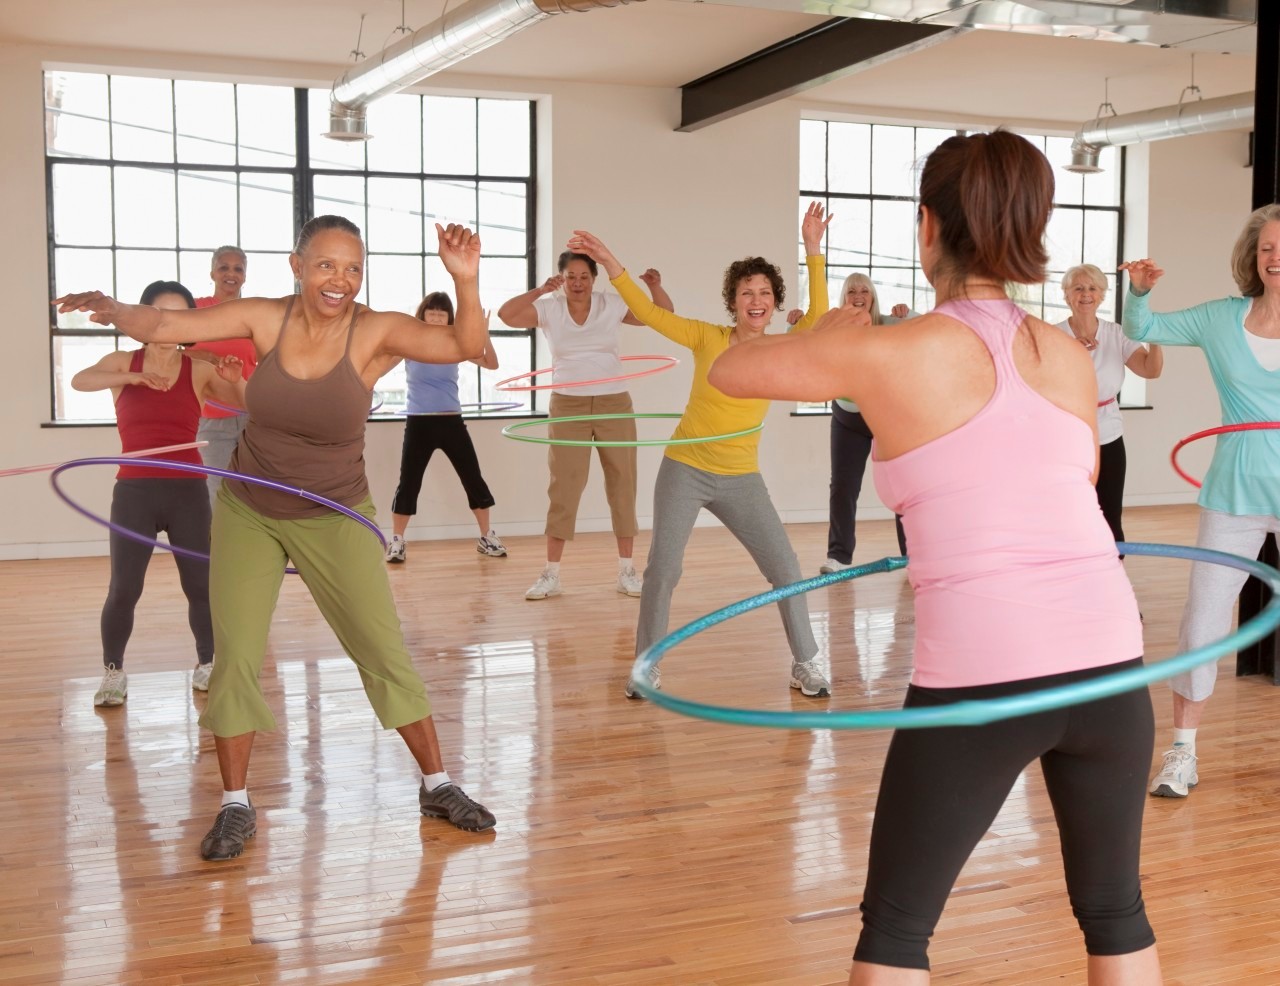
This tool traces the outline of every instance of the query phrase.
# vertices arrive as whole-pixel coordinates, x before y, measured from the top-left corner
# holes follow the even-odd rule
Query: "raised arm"
[[[397,359],[408,359],[424,363],[458,363],[481,358],[488,338],[486,317],[479,301],[478,272],[481,249],[479,237],[467,228],[451,224],[446,229],[437,224],[440,258],[454,282],[457,311],[453,325],[431,325],[403,313],[379,312],[372,316],[381,333],[379,355],[390,365]]]
[[[513,328],[532,329],[538,327],[538,314],[534,302],[542,296],[553,293],[563,285],[564,277],[558,274],[549,278],[541,285],[525,293],[508,300],[498,310],[498,317],[507,326]]]
[[[1146,379],[1155,379],[1161,375],[1163,367],[1163,351],[1160,345],[1150,342],[1145,348],[1140,348],[1132,354],[1124,365],[1137,375]]]
[[[648,268],[638,276],[648,288],[655,305],[669,312],[674,312],[673,302],[668,293],[662,285],[660,272],[653,268]],[[629,311],[623,319],[623,323],[631,325],[639,325],[646,324]]]
[[[803,317],[792,325],[791,332],[803,332],[812,328],[819,318],[829,310],[829,301],[826,282],[825,257],[822,252],[822,240],[834,214],[827,215],[821,203],[813,200],[808,207],[801,223],[801,235],[806,253],[806,265],[808,273],[809,303]]]
[[[1124,301],[1122,327],[1125,335],[1131,339],[1169,345],[1199,346],[1211,322],[1209,305],[1202,305],[1172,313],[1153,313],[1149,307],[1149,297],[1152,289],[1164,273],[1151,259],[1122,263],[1118,269],[1129,272],[1130,286]]]
[[[114,325],[123,333],[140,342],[183,344],[233,338],[254,337],[254,324],[276,326],[280,320],[280,304],[279,300],[256,298],[230,301],[203,309],[159,309],[151,306],[123,304],[98,291],[65,295],[55,300],[59,313],[78,311],[90,313],[90,321],[103,325]]]
[[[489,325],[490,313],[485,312],[485,324],[484,347],[480,356],[468,361],[484,369],[495,370],[499,368],[499,361],[489,333]]]

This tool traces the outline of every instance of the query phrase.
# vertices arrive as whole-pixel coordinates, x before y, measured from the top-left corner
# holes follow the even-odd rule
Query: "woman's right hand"
[[[51,302],[58,306],[58,313],[63,314],[75,311],[90,311],[90,321],[102,325],[113,324],[122,307],[116,300],[98,290],[64,295]]]
[[[1118,270],[1126,271],[1129,275],[1131,288],[1139,295],[1148,293],[1165,272],[1150,258],[1123,263],[1119,265]]]
[[[561,288],[564,282],[564,275],[557,274],[550,277],[544,282],[540,289],[542,294],[550,294]]]
[[[137,385],[160,391],[166,391],[170,389],[171,385],[168,379],[160,374],[149,372],[140,372],[131,374],[130,385]]]

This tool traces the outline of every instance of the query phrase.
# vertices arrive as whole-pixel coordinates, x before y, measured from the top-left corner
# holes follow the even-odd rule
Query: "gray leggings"
[[[747,549],[763,575],[776,588],[802,579],[797,558],[759,472],[718,476],[664,456],[654,488],[654,522],[641,599],[636,644],[637,656],[668,632],[670,601],[681,575],[685,548],[701,508],[716,516]],[[810,660],[818,651],[804,596],[793,596],[778,603],[791,653],[795,662]]]
[[[201,479],[119,478],[113,492],[111,522],[152,539],[162,531],[167,532],[171,544],[201,552],[209,552],[211,515],[205,482]],[[153,548],[113,532],[110,536],[110,586],[101,617],[103,665],[123,669],[125,650],[134,626],[134,611],[142,591]],[[213,660],[214,646],[209,600],[209,562],[177,555],[176,559],[181,586],[188,602],[188,621],[196,641],[197,659],[202,665]]]

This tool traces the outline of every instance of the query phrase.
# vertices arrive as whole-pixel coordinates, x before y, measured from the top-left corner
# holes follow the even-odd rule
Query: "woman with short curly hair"
[[[635,650],[638,655],[667,633],[671,597],[680,578],[685,548],[700,511],[707,508],[745,545],[761,572],[776,587],[800,581],[799,564],[758,469],[758,431],[736,438],[668,446],[655,484],[653,530],[641,599]],[[780,269],[759,256],[733,262],[725,272],[723,294],[726,310],[734,319],[734,325],[718,325],[681,317],[652,304],[608,248],[591,233],[577,230],[568,247],[597,260],[636,318],[693,352],[695,365],[689,401],[672,438],[703,438],[746,431],[761,424],[768,409],[768,401],[732,399],[709,384],[706,376],[717,355],[742,342],[762,335],[786,296]],[[778,603],[792,656],[790,684],[808,697],[829,697],[830,684],[814,659],[818,650],[803,597],[795,596]],[[824,257],[820,253],[821,238],[830,219],[820,204],[811,204],[802,222],[809,286],[809,310],[797,329],[807,329],[827,310]],[[660,683],[656,667],[649,675],[655,688]],[[628,680],[626,695],[636,697]]]

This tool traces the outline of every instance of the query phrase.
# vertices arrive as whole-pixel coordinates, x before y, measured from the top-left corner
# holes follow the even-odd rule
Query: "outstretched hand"
[[[599,238],[585,230],[574,230],[572,235],[568,241],[567,247],[570,251],[583,254],[590,257],[605,268],[607,276],[611,279],[619,275],[623,268],[619,261]]]
[[[807,255],[816,255],[820,253],[821,242],[828,226],[834,217],[834,214],[826,214],[823,205],[815,199],[808,207],[801,223],[801,234]]]
[[[446,228],[437,223],[436,227],[438,235],[438,253],[447,272],[453,277],[474,278],[478,276],[481,247],[480,237],[467,227],[451,223]]]
[[[116,300],[98,290],[64,295],[51,302],[58,306],[58,313],[63,314],[75,311],[90,312],[89,321],[103,325],[113,324],[122,307]]]
[[[1144,294],[1150,291],[1155,284],[1166,272],[1148,257],[1140,260],[1126,262],[1119,265],[1118,270],[1126,271],[1129,275],[1131,287],[1139,294]]]

